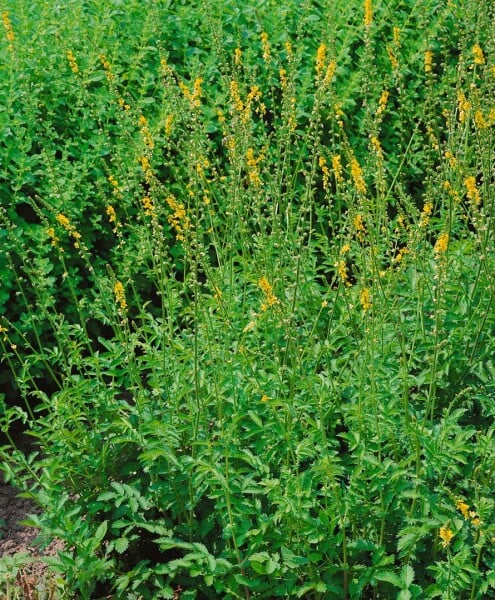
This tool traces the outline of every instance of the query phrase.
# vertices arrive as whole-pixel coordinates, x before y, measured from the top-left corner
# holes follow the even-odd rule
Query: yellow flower
[[[315,67],[316,73],[317,75],[317,79],[319,79],[323,70],[325,63],[326,49],[326,45],[323,43],[321,43],[317,50],[316,56]]]
[[[338,274],[342,284],[343,284],[347,287],[350,287],[349,276],[348,278],[347,267],[346,262],[343,260],[339,260],[336,265]]]
[[[374,151],[379,159],[383,158],[383,150],[379,139],[375,136],[371,136],[370,140]]]
[[[425,51],[424,60],[424,68],[426,73],[430,73],[432,72],[433,52],[429,49]]]
[[[467,99],[463,91],[459,91],[457,98],[458,102],[459,120],[463,124],[467,115],[471,109],[471,103]]]
[[[466,521],[469,517],[469,505],[465,503],[462,499],[458,498],[455,502],[456,508],[460,511]]]
[[[261,186],[262,182],[260,177],[260,173],[258,165],[264,157],[261,153],[258,157],[255,157],[254,151],[252,148],[248,148],[246,155],[246,159],[248,170],[248,179],[250,184],[256,187]]]
[[[386,107],[390,94],[391,93],[387,90],[383,90],[380,97],[379,102],[378,108],[377,109],[376,114],[379,115],[383,113]]]
[[[13,51],[13,44],[15,37],[12,25],[10,20],[8,11],[4,11],[2,14],[2,18],[3,24],[6,34],[7,41],[9,42],[9,51]]]
[[[343,171],[340,155],[336,155],[332,156],[332,168],[336,182],[341,184],[344,180],[342,175]]]
[[[363,288],[360,292],[360,302],[363,309],[365,311],[369,310],[372,306],[371,294],[368,288]]]
[[[363,175],[362,169],[357,160],[353,157],[350,163],[351,174],[354,184],[358,193],[366,193],[366,186]]]
[[[480,45],[479,44],[475,44],[472,49],[472,51],[474,59],[474,63],[478,65],[484,65],[485,63],[485,59],[483,51]]]
[[[69,49],[67,52],[67,58],[71,69],[74,74],[78,74],[79,70],[76,59],[75,58],[73,52]]]
[[[234,52],[234,63],[236,66],[240,66],[242,61],[242,52],[240,48],[236,48]]]
[[[371,26],[373,19],[372,0],[364,0],[364,23],[366,28],[369,28]]]
[[[353,225],[356,232],[356,234],[359,240],[363,241],[364,237],[366,231],[362,215],[358,213],[354,218],[353,221]]]
[[[58,245],[59,239],[56,235],[55,233],[55,229],[53,227],[49,227],[51,228],[48,228],[47,233],[51,240],[51,245],[55,247]]]
[[[271,399],[269,395],[263,394],[261,398],[262,403],[263,402],[266,402]]]
[[[433,204],[430,202],[426,202],[423,208],[420,219],[419,224],[419,228],[423,228],[427,226],[429,222],[429,218],[431,215],[433,208]]]
[[[266,277],[262,277],[258,282],[258,284],[262,291],[265,297],[265,300],[262,305],[262,310],[265,311],[268,307],[279,303],[280,301],[274,293],[271,285]]]
[[[121,311],[125,311],[127,309],[127,305],[126,301],[124,288],[122,284],[119,280],[117,280],[114,285],[114,292],[116,300],[119,306]]]
[[[262,45],[263,57],[264,61],[267,62],[270,60],[270,46],[268,38],[268,34],[266,32],[262,32],[261,35],[261,41]]]
[[[156,218],[156,214],[154,204],[152,200],[149,196],[146,196],[142,198],[142,203],[145,213],[148,217],[155,218]]]
[[[442,542],[442,547],[447,547],[450,543],[454,535],[451,529],[446,526],[442,526],[439,531],[439,536]]]
[[[480,194],[476,184],[476,178],[473,176],[469,176],[464,180],[464,184],[466,189],[466,194],[469,200],[475,204],[476,206],[480,204],[481,200]]]
[[[437,257],[444,254],[447,250],[449,241],[449,234],[446,232],[444,232],[440,234],[434,247],[434,251],[437,256]]]

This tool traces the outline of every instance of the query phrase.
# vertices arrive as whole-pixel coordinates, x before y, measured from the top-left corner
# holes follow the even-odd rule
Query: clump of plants
[[[3,13],[2,154],[10,159],[1,174],[0,331],[4,444],[1,449],[4,477],[37,502],[43,512],[30,518],[44,544],[57,537],[66,549],[48,563],[64,578],[66,593],[86,598],[425,598],[484,598],[495,586],[494,458],[495,368],[493,361],[495,324],[493,147],[495,122],[495,50],[489,30],[494,8],[473,1],[437,7],[429,0],[412,4],[364,1],[347,4],[224,2],[171,8],[159,0],[145,10],[140,3],[30,3],[30,12],[17,3]],[[23,44],[23,35],[39,40],[36,54]],[[33,441],[27,450],[18,443],[18,428]]]

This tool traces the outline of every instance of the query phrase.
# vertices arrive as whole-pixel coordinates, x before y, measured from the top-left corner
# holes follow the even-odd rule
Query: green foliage
[[[493,591],[495,366],[493,133],[495,129],[493,40],[487,32],[494,10],[482,2],[331,2],[211,2],[207,4],[157,2],[7,2],[2,43],[0,213],[0,305],[1,381],[6,382],[1,428],[7,440],[1,450],[5,477],[40,505],[41,515],[31,517],[43,543],[57,536],[66,548],[48,563],[64,578],[66,590],[81,597],[152,598],[483,598]],[[19,426],[33,439],[32,449],[22,452],[15,435]]]

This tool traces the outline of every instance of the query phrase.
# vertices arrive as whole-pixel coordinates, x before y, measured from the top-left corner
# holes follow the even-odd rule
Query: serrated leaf
[[[114,541],[114,547],[117,553],[121,554],[126,551],[129,546],[129,540],[126,538],[118,538],[118,539]]]
[[[401,578],[403,583],[403,587],[408,588],[409,588],[412,583],[413,583],[415,575],[414,569],[409,565],[404,565],[401,572]]]

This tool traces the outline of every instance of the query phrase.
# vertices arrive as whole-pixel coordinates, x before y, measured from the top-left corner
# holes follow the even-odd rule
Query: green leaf
[[[404,565],[401,572],[401,578],[403,583],[403,587],[407,588],[406,589],[410,587],[414,580],[415,574],[414,569],[409,565]]]
[[[104,520],[100,525],[96,531],[93,537],[94,542],[98,543],[98,544],[102,541],[106,534],[108,526],[108,521]]]
[[[115,539],[114,546],[117,553],[121,554],[126,551],[129,545],[129,540],[123,537],[116,540]]]

